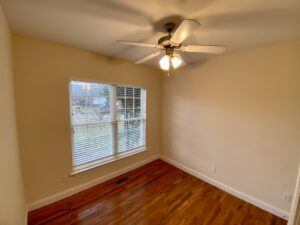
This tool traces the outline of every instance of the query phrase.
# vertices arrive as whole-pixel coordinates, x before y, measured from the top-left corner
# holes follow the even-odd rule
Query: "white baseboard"
[[[289,213],[283,210],[277,208],[270,204],[260,200],[247,194],[242,192],[227,185],[214,179],[207,176],[186,166],[171,159],[165,156],[161,155],[160,158],[161,159],[166,162],[190,174],[218,188],[239,198],[256,206],[277,216],[287,220],[289,216]]]
[[[147,159],[131,165],[129,166],[101,177],[98,178],[89,182],[83,184],[59,193],[53,195],[43,199],[39,200],[28,205],[28,212],[42,207],[60,200],[70,196],[84,190],[104,182],[108,180],[123,174],[131,170],[135,169],[160,158],[158,154]]]

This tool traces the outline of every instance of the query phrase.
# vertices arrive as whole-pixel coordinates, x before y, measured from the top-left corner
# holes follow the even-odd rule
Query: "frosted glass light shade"
[[[175,56],[171,58],[172,65],[174,69],[178,68],[181,64],[182,62],[183,61],[179,58]]]
[[[165,70],[169,70],[170,64],[169,56],[167,55],[166,55],[162,57],[159,63],[161,68],[161,69]]]

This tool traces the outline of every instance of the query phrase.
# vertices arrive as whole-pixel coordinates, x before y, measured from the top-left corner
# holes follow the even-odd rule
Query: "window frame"
[[[89,79],[81,78],[69,77],[68,85],[69,91],[69,109],[70,123],[69,123],[71,135],[71,148],[72,160],[71,164],[72,166],[72,170],[70,174],[72,176],[92,169],[126,158],[147,151],[147,88],[143,86],[118,83],[104,81]],[[141,100],[141,104],[145,104],[144,116],[141,116],[141,118],[144,122],[144,133],[143,131],[144,139],[144,146],[139,147],[109,156],[101,159],[97,159],[82,165],[76,166],[73,164],[74,160],[74,138],[72,112],[72,93],[71,82],[73,81],[84,82],[88,82],[108,85],[113,86],[115,91],[114,96],[109,96],[115,99],[110,99],[110,103],[114,102],[115,106],[114,107],[115,120],[110,121],[113,130],[115,125],[117,130],[119,120],[118,120],[117,116],[117,107],[116,105],[117,101],[116,88],[117,86],[133,88],[139,88],[145,91],[144,101]],[[115,139],[118,139],[118,135],[116,135]],[[118,145],[118,141],[116,144]]]

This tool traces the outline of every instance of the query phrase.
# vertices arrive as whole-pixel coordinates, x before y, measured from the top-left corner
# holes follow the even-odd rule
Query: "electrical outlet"
[[[291,201],[291,194],[286,192],[284,192],[282,196],[282,201],[286,203],[290,203]]]
[[[215,165],[211,165],[211,171],[215,173],[217,172],[217,169]]]

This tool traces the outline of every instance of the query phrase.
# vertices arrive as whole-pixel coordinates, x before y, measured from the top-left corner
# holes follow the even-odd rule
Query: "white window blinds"
[[[145,97],[143,96],[144,92],[140,88],[124,87],[117,87],[117,93],[116,91],[117,99],[117,109],[118,131],[118,148],[119,152],[123,152],[143,146],[145,142],[144,132],[145,128],[145,110],[142,111],[143,106],[142,101]]]
[[[111,85],[92,82],[78,81],[70,81],[71,112],[72,140],[73,160],[73,167],[74,171],[94,167],[100,164],[106,163],[131,154],[145,148],[146,114],[146,93],[145,89],[133,87]]]

